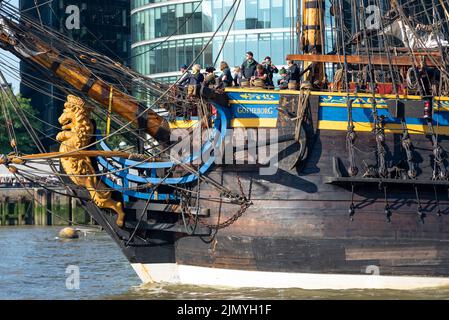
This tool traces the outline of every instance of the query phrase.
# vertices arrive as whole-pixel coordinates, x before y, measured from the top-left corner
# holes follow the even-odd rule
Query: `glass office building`
[[[233,4],[234,0],[205,0],[201,1],[181,0],[131,0],[131,26],[132,40],[131,51],[133,68],[142,74],[157,78],[161,81],[174,81],[179,74],[179,66],[185,64],[189,65],[195,56],[200,55],[196,62],[205,67],[213,64],[215,60],[219,62],[225,60],[231,67],[242,64],[246,51],[253,51],[256,61],[261,61],[267,56],[271,56],[275,65],[285,65],[285,55],[296,52],[296,31],[293,27],[296,22],[297,11],[296,0],[243,0],[236,14],[234,22],[222,51],[221,49],[223,42],[231,24],[235,8],[231,12],[225,22],[220,26],[223,19]],[[199,55],[199,54],[217,30],[217,33],[208,47]]]

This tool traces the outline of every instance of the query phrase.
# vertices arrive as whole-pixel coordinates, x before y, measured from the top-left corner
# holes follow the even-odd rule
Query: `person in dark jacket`
[[[256,72],[254,76],[253,75],[252,80],[256,80],[257,79],[262,80],[264,85],[267,86],[269,82],[268,74],[266,70],[262,64],[258,64],[256,68]]]
[[[253,57],[253,53],[250,51],[246,53],[246,58],[241,67],[241,71],[243,78],[250,80],[248,79],[250,79],[254,76],[258,62],[255,61]]]
[[[287,60],[288,69],[287,69],[285,77],[284,77],[278,82],[280,89],[285,89],[288,87],[288,83],[293,82],[297,82],[295,83],[299,86],[301,78],[305,73],[313,69],[314,65],[314,64],[309,65],[307,68],[301,71],[300,67],[297,64],[290,60]]]
[[[288,67],[287,72],[287,76],[286,78],[287,82],[296,81],[296,83],[299,83],[300,81],[301,73],[300,69],[297,64],[290,60],[288,60],[287,63]]]
[[[199,64],[195,64],[192,68],[192,72],[189,77],[189,81],[188,84],[191,85],[195,85],[197,86],[202,84],[204,80],[204,76],[201,72],[201,67]]]
[[[273,79],[274,73],[278,73],[279,71],[276,66],[272,64],[271,58],[268,56],[267,56],[264,61],[263,64],[264,67],[268,76],[267,86],[274,87]]]
[[[278,81],[278,85],[280,89],[287,89],[288,87],[287,75],[287,71],[283,66],[279,71],[280,79]]]
[[[231,87],[233,83],[233,78],[228,64],[224,61],[223,60],[220,64],[220,69],[222,72],[222,73],[218,79],[219,81],[219,86],[220,88]]]
[[[215,73],[216,69],[214,67],[210,66],[208,67],[206,67],[205,71],[206,71],[204,80],[203,84],[205,87],[209,87],[214,88],[216,85],[216,77]]]
[[[188,86],[190,73],[188,70],[188,66],[184,64],[185,65],[180,66],[180,71],[182,75],[181,76],[180,80],[178,81],[178,85],[182,90],[187,84]]]

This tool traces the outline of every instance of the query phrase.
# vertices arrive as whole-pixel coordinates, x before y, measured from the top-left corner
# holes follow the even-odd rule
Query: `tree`
[[[14,110],[12,103],[14,96],[8,96],[4,93],[0,91],[0,105],[1,103],[0,112],[0,154],[8,154],[14,150],[11,146],[10,139],[7,128],[6,120],[4,114],[4,108],[6,108],[8,115],[12,122],[17,141],[17,145],[19,152],[26,154],[35,153],[37,148],[26,129],[22,124],[18,115]],[[41,131],[43,126],[41,121],[36,118],[38,112],[32,107],[29,100],[17,95],[16,98],[20,106],[31,125],[35,130],[39,130],[36,133],[40,135],[39,131]]]

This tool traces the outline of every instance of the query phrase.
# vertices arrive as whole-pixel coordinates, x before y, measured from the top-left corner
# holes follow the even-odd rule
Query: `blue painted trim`
[[[192,174],[179,178],[168,178],[164,180],[161,178],[154,177],[153,170],[157,168],[161,168],[160,163],[147,163],[148,166],[142,167],[137,166],[134,168],[145,169],[152,169],[152,177],[143,177],[130,174],[127,169],[113,174],[125,181],[130,181],[138,183],[163,184],[167,185],[186,184],[197,180],[197,175]],[[219,114],[219,119],[216,120],[213,132],[215,134],[219,133],[218,128],[221,127],[220,134],[215,147],[220,147],[224,140],[226,135],[228,123],[228,114],[220,105],[214,105],[214,106]],[[117,158],[112,158],[124,167],[122,168],[111,165],[104,157],[97,157],[98,163],[108,171],[114,171],[126,168],[133,164],[137,164],[139,162]],[[193,155],[188,158],[189,161],[193,161],[214,146],[213,146],[211,141],[207,141],[199,153],[199,155]],[[211,156],[206,163],[205,162],[199,170],[200,174],[205,174],[213,164],[215,160],[215,157]],[[145,193],[131,192],[121,192],[134,197],[142,198]],[[117,186],[118,189],[123,188],[114,183],[109,179],[103,176],[103,180],[108,184],[112,186]],[[166,165],[170,164],[169,168],[175,164],[171,162],[167,162],[163,164]],[[105,147],[110,150],[105,143]],[[162,168],[166,168],[164,165]]]
[[[348,119],[347,108],[329,107],[320,107],[319,112],[319,120],[332,121],[347,121]],[[372,109],[364,108],[355,108],[352,110],[352,114],[354,122],[364,122],[369,123],[373,121]],[[449,126],[449,113],[439,113],[435,112],[433,117],[433,121],[436,126],[437,122],[440,126]],[[384,122],[387,124],[401,124],[400,119],[392,117],[388,110],[389,109],[378,109],[378,116],[385,116]],[[406,124],[426,125],[427,121],[421,118],[406,118]]]
[[[123,187],[115,183],[111,180],[103,176],[101,180],[110,188],[114,189],[118,191],[123,194],[123,197],[125,202],[129,202],[129,197],[132,197],[145,200],[148,200],[151,193],[137,192],[139,191],[129,190],[119,190]],[[153,193],[152,197],[150,198],[153,200],[159,200],[163,201],[170,200],[177,200],[174,194],[157,194],[157,195]],[[125,200],[125,196],[126,198],[128,200]]]
[[[137,169],[154,169],[169,168],[173,167],[176,163],[170,161],[168,162],[159,162],[141,163],[137,161],[130,160],[122,158],[115,157],[111,159],[118,163],[119,163],[125,167],[131,167]],[[195,161],[204,153],[208,151],[213,146],[209,140],[205,145],[203,145],[200,151],[196,153],[181,161],[183,163],[191,163]],[[220,124],[223,119],[217,119],[215,123],[212,131],[212,135],[215,136],[219,131]],[[100,142],[100,146],[103,150],[107,151],[111,151],[111,150],[104,140]],[[100,139],[103,137],[99,136],[97,137]]]

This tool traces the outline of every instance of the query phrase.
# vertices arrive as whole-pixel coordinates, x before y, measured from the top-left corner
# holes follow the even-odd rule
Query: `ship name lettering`
[[[263,114],[269,115],[273,115],[274,113],[274,109],[272,108],[258,108],[242,107],[238,107],[237,109],[237,113],[240,114],[245,113],[243,114],[251,113],[257,115],[265,115]]]

